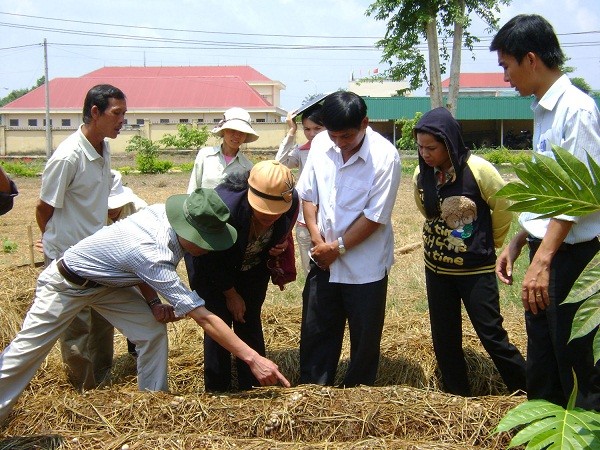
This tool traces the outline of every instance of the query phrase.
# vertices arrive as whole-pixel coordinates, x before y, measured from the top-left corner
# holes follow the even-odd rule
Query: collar
[[[84,134],[82,130],[83,124],[81,124],[78,129],[79,139],[80,143],[82,144],[81,147],[88,160],[93,161],[97,159],[101,158],[105,155],[108,150],[106,143],[103,140],[103,155],[100,155],[97,151],[89,141]]]
[[[534,110],[539,106],[549,111],[553,110],[561,97],[566,90],[571,84],[571,82],[565,74],[558,78],[538,102],[536,99],[531,105],[531,109]]]

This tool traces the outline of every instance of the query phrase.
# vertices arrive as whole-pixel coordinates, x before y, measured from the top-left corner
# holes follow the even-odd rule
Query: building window
[[[9,122],[9,126],[14,127],[18,127],[19,125],[19,119],[10,119]]]
[[[180,118],[179,121],[179,123],[189,123],[189,119],[185,118]]]
[[[123,121],[123,125],[127,125],[128,123],[128,119],[124,119]]]
[[[139,125],[144,125],[144,119],[136,119],[136,124]]]
[[[61,119],[61,126],[64,127],[70,127],[71,125],[71,119]]]
[[[266,122],[266,120],[261,118],[257,119],[256,120],[257,123],[262,123]]]
[[[46,124],[46,119],[43,119],[43,125],[45,128]],[[50,126],[52,126],[52,123],[53,125],[52,119],[50,119]],[[36,125],[31,125],[34,126],[38,126]]]
[[[214,121],[212,122],[217,123],[221,121],[221,118],[216,118],[212,120]]]
[[[199,123],[204,123],[204,119],[202,118],[200,118],[196,121]]]
[[[169,123],[169,119],[160,119],[160,123],[163,124],[167,124]]]
[[[33,127],[37,127],[38,124],[37,119],[28,119],[28,126]]]

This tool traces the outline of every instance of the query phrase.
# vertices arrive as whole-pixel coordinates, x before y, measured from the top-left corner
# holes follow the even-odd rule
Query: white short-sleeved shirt
[[[241,172],[245,172],[251,170],[253,163],[244,155],[239,151],[233,159],[227,164],[219,146],[213,147],[204,147],[200,149],[196,157],[190,180],[188,187],[188,194],[201,187],[206,188],[215,188],[223,179],[227,174]]]
[[[586,151],[600,165],[600,113],[593,99],[573,85],[567,76],[563,75],[555,82],[539,101],[534,101],[531,106],[534,113],[534,151],[553,158],[552,144],[562,147],[587,165]],[[555,218],[575,222],[564,241],[568,244],[586,242],[600,235],[600,211],[587,215],[577,217],[562,215]],[[545,235],[550,219],[536,219],[538,215],[530,213],[522,213],[519,217],[519,223],[530,235],[542,239]]]
[[[330,267],[330,281],[351,284],[362,284],[377,281],[383,278],[390,269],[394,259],[393,253],[394,243],[391,216],[400,181],[401,170],[399,153],[391,143],[378,133],[367,127],[365,139],[359,151],[344,164],[340,151],[331,140],[327,132],[320,133],[313,139],[308,159],[298,184],[298,191],[301,198],[318,205],[317,221],[319,229],[326,242],[331,242],[343,235],[352,223],[363,214],[367,219],[382,224],[371,236],[336,259]]]
[[[53,214],[46,227],[43,237],[44,253],[51,259],[58,259],[71,246],[102,228],[106,223],[108,207],[108,197],[111,189],[110,154],[108,142],[103,142],[103,155],[101,157],[84,135],[81,128],[65,139],[58,147],[48,161],[43,172],[40,199],[55,208]]]

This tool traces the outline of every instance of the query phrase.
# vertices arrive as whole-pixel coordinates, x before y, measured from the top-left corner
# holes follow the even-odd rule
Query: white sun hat
[[[230,129],[239,131],[247,134],[246,138],[244,142],[247,143],[256,141],[259,137],[255,130],[251,127],[251,118],[249,113],[242,108],[234,107],[224,111],[224,117],[212,131],[213,134],[222,137],[224,129]]]
[[[133,192],[130,188],[123,186],[122,181],[122,176],[120,172],[116,170],[111,170],[112,186],[108,200],[108,209],[114,209],[119,208],[129,203],[137,203],[142,200],[136,195]]]

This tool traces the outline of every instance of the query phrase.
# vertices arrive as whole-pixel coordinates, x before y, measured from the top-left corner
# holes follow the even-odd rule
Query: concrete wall
[[[17,128],[0,126],[0,156],[29,155],[46,155],[46,135],[44,127],[28,128]],[[116,139],[109,141],[113,153],[124,153],[129,140],[136,135],[144,136],[154,141],[158,141],[166,134],[176,134],[178,123],[159,124],[146,121],[145,125],[135,126],[130,125],[124,128]],[[278,123],[252,123],[253,127],[260,136],[259,140],[246,145],[246,149],[277,149],[288,130],[286,123],[276,122]],[[75,131],[77,127],[61,128],[52,129],[52,148],[54,149],[69,135]],[[300,129],[297,133],[298,143],[304,143],[306,139]],[[206,145],[215,145],[221,141],[212,135]],[[213,127],[213,123],[205,124],[209,130]],[[129,124],[136,123],[128,117]]]

